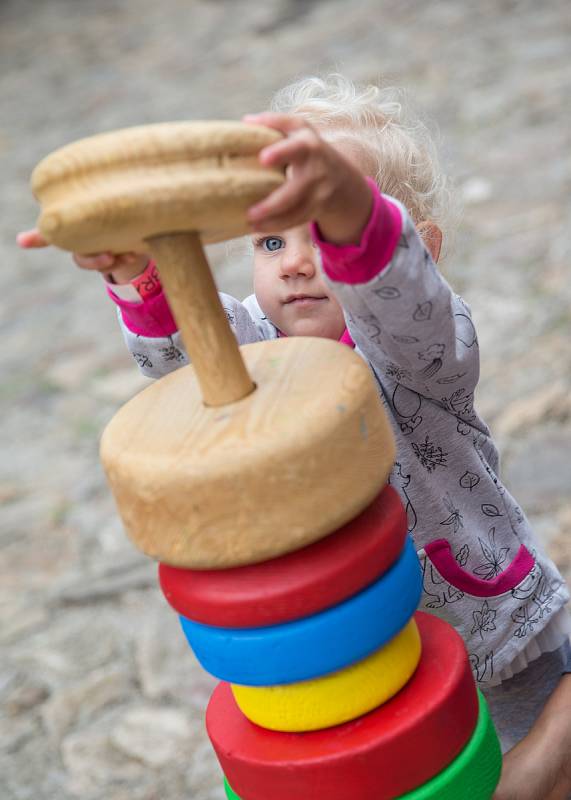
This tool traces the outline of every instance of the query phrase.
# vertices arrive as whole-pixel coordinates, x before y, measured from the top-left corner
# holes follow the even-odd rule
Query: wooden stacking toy
[[[325,339],[287,338],[238,347],[218,296],[201,244],[247,233],[246,209],[282,183],[282,172],[261,168],[257,153],[279,135],[269,129],[228,122],[159,124],[92,137],[60,149],[34,170],[33,189],[43,208],[38,227],[49,242],[75,252],[151,252],[193,364],[167,375],[128,402],[107,426],[100,445],[103,463],[126,530],[137,547],[160,562],[159,577],[164,596],[179,614],[185,636],[203,667],[221,680],[207,709],[207,729],[223,769],[227,797],[242,800],[383,800],[391,798],[489,800],[497,783],[501,760],[495,732],[472,677],[464,645],[454,630],[434,617],[415,612],[421,594],[421,574],[400,498],[386,482],[396,454],[393,436],[368,365],[346,346]]]

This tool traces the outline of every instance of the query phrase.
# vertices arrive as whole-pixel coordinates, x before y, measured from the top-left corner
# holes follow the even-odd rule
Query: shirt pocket
[[[463,568],[460,553],[457,561],[448,539],[437,539],[427,544],[418,554],[421,563],[423,579],[423,592],[420,609],[436,614],[453,626],[464,639],[476,679],[483,683],[490,681],[494,672],[506,665],[497,658],[510,641],[525,638],[532,633],[535,626],[549,609],[543,609],[540,602],[543,571],[533,554],[522,544],[510,564],[491,579],[483,579]],[[514,642],[514,651],[523,649]],[[510,661],[513,656],[506,651],[506,656]]]

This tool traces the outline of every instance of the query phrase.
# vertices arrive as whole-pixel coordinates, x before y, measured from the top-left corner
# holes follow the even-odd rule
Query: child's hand
[[[493,800],[566,800],[571,794],[571,675],[564,675],[530,732],[505,756],[500,783],[493,796]]]
[[[316,221],[325,240],[338,244],[358,244],[372,209],[372,196],[362,171],[336,148],[324,140],[311,125],[298,116],[268,112],[244,117],[244,121],[273,128],[285,134],[284,139],[263,149],[258,157],[262,166],[287,167],[287,179],[283,185],[258,204],[249,209],[248,219],[255,231],[268,232],[288,229],[310,221]]]
[[[73,254],[73,260],[80,268],[88,270],[96,270],[110,276],[115,283],[119,284],[128,282],[143,272],[148,263],[149,259],[148,255],[135,253],[114,254],[110,252],[84,255],[80,254]],[[26,249],[33,248],[42,248],[50,245],[37,229],[19,233],[16,240],[19,246]]]

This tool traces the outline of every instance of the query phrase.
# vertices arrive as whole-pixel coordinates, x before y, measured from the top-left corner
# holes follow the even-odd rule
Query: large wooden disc
[[[57,150],[41,161],[32,174],[32,188],[43,208],[37,225],[48,242],[66,250],[84,253],[112,250],[116,252],[147,251],[146,239],[167,233],[198,231],[205,243],[248,233],[245,210],[283,183],[281,170],[262,168],[257,159],[258,151],[280,138],[280,134],[267,128],[228,121],[166,123],[135,127],[85,138]]]
[[[378,496],[364,511],[341,528],[318,542],[286,555],[257,564],[221,570],[188,570],[161,564],[159,568],[160,585],[167,601],[181,616],[209,625],[234,628],[239,627],[248,628],[278,624],[311,615],[341,602],[374,581],[394,563],[403,548],[407,530],[407,517],[402,501],[392,486],[386,485]]]
[[[192,366],[176,370],[129,401],[112,419],[101,438],[101,457],[127,533],[144,553],[170,565],[202,569],[230,567],[262,561],[301,548],[336,530],[367,507],[385,484],[396,455],[393,434],[368,365],[349,348],[327,339],[295,337],[248,345],[240,349],[257,389],[240,401],[217,407],[204,406]]]
[[[427,782],[453,762],[470,740],[476,728],[479,713],[477,693],[463,641],[453,628],[436,617],[420,612],[415,615],[422,641],[422,655],[415,673],[403,689],[385,704],[358,719],[326,730],[301,733],[287,733],[267,730],[249,721],[238,707],[228,684],[220,683],[212,695],[206,714],[207,730],[225,775],[238,796],[250,800],[291,800],[296,797],[308,800],[392,800]]]

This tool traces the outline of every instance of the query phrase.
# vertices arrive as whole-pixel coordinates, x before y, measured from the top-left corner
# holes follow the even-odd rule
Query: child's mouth
[[[328,299],[324,296],[297,295],[286,298],[285,305],[305,306],[310,306],[321,302]]]

